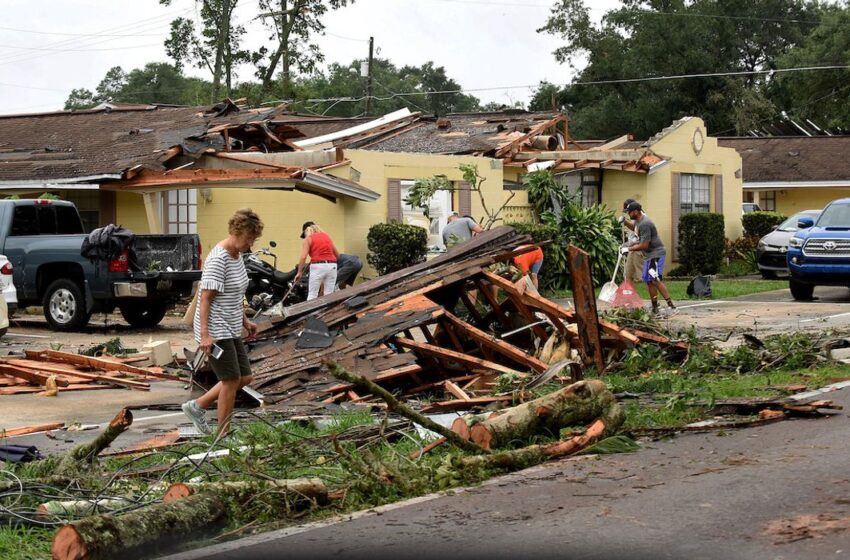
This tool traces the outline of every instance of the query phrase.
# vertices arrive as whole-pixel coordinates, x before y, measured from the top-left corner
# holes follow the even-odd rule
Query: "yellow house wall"
[[[831,201],[841,198],[850,197],[850,188],[843,189],[835,188],[794,188],[777,191],[776,200],[776,211],[781,214],[788,216],[804,210],[815,209],[821,209],[827,205]]]
[[[150,233],[147,221],[145,209],[142,196],[136,193],[120,192],[116,192],[116,223],[121,225],[136,233]]]
[[[346,150],[345,155],[351,162],[351,168],[360,174],[358,182],[363,186],[380,194],[381,198],[373,204],[350,200],[342,202],[346,214],[345,226],[346,252],[360,256],[364,263],[364,273],[371,275],[374,271],[366,271],[367,237],[369,228],[374,224],[387,222],[388,213],[387,192],[389,180],[413,180],[443,174],[451,181],[463,181],[459,165],[464,164],[478,165],[478,173],[485,178],[482,188],[489,207],[500,206],[510,192],[503,190],[503,172],[501,160],[471,156],[463,156],[383,152],[363,150]],[[480,219],[484,213],[478,194],[473,192],[471,197],[473,218]],[[452,203],[455,210],[459,208],[458,196],[456,192]]]

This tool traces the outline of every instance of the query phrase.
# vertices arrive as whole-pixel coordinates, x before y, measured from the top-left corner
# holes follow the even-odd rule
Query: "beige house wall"
[[[801,211],[813,209],[822,209],[831,201],[842,198],[850,197],[850,188],[789,188],[782,190],[778,190],[776,194],[776,211],[781,214],[788,216]]]

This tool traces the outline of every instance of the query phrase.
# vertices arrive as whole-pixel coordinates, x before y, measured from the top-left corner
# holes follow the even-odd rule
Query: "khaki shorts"
[[[232,380],[252,375],[250,364],[245,347],[241,339],[219,339],[214,343],[222,348],[223,352],[220,358],[216,359],[209,355],[209,363],[211,368],[219,380]]]
[[[624,277],[629,279],[634,283],[641,282],[642,280],[644,260],[644,252],[640,251],[641,252],[630,252],[626,259],[624,270]]]

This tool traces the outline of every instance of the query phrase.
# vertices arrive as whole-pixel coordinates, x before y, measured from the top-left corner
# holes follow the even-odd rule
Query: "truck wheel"
[[[793,299],[801,301],[810,301],[813,297],[814,285],[800,283],[790,279],[789,286]]]
[[[61,331],[70,331],[80,329],[88,323],[90,315],[86,310],[85,300],[81,288],[76,282],[66,279],[59,279],[51,283],[46,290],[43,300],[44,315],[51,329]]]
[[[167,308],[166,303],[156,302],[136,302],[132,303],[126,303],[119,306],[123,318],[133,327],[151,327],[155,326],[162,320],[165,315]]]
[[[763,279],[768,280],[773,280],[777,279],[777,275],[775,271],[763,270],[760,271],[760,272]]]

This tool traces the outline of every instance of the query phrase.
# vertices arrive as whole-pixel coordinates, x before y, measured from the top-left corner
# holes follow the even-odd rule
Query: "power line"
[[[153,46],[160,46],[162,43],[151,43],[149,44],[118,47],[96,48],[83,49],[63,48],[56,48],[24,47],[9,45],[0,45],[0,49],[10,49],[30,51],[64,52],[88,52],[103,51],[126,50],[143,48],[147,48]]]
[[[0,30],[10,31],[23,33],[44,35],[59,36],[86,37],[127,37],[131,36],[136,37],[157,37],[161,34],[114,34],[114,35],[99,33],[78,33],[56,32],[50,32],[33,30],[0,26]]]

